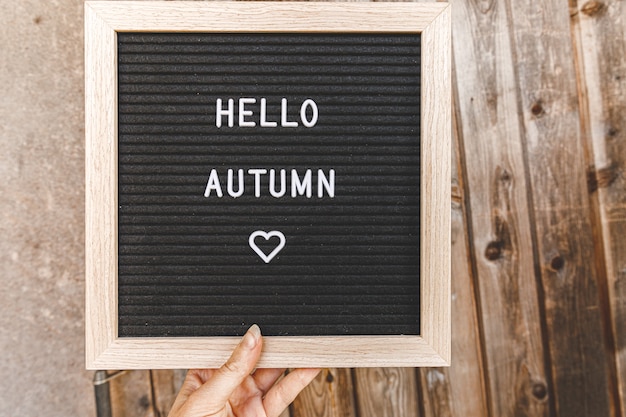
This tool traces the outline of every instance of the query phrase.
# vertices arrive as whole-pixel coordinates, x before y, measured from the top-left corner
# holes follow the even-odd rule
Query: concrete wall
[[[0,0],[0,276],[1,280],[0,351],[0,416],[95,416],[91,372],[84,371],[84,163],[83,0],[19,1]]]

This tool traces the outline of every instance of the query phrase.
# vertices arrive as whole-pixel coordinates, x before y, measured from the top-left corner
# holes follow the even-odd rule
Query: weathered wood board
[[[575,49],[582,133],[585,139],[589,193],[592,198],[594,237],[595,241],[594,262],[605,276],[600,276],[599,283],[601,302],[600,308],[603,318],[607,342],[616,355],[610,359],[612,368],[611,389],[622,413],[626,413],[626,181],[624,174],[626,163],[626,31],[626,4],[622,1],[574,1],[571,10],[572,36]]]
[[[595,416],[620,417],[626,414],[626,183],[626,3],[622,1],[495,0],[479,2],[452,0],[454,132],[458,163],[453,162],[452,205],[453,336],[451,368],[418,370],[415,374],[406,369],[325,371],[291,407],[291,417],[308,416],[490,416]]]

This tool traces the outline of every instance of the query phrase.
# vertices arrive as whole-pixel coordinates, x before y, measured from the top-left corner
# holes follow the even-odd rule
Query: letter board
[[[259,324],[268,342],[262,361],[266,366],[303,366],[416,365],[442,363],[419,357],[427,334],[449,333],[449,172],[449,49],[445,24],[447,5],[400,6],[427,21],[426,29],[398,30],[388,10],[353,5],[273,3],[231,5],[204,3],[123,3],[114,11],[94,1],[88,4],[86,54],[87,73],[87,257],[87,340],[104,338],[98,360],[88,351],[88,365],[101,368],[218,366],[236,340],[253,323]],[[178,28],[174,13],[210,14],[218,8],[224,20],[198,23],[195,28]],[[105,49],[95,37],[97,22],[109,26]],[[362,364],[341,351],[367,350]],[[367,31],[355,18],[360,13],[365,20],[379,17]],[[112,112],[89,128],[90,105],[94,116]],[[320,21],[333,28],[303,29]],[[91,311],[105,316],[90,325]],[[105,237],[93,234],[104,224]],[[110,239],[97,246],[90,239]],[[401,345],[389,354],[389,343]],[[109,142],[95,132],[108,133]],[[207,352],[196,351],[202,343]]]

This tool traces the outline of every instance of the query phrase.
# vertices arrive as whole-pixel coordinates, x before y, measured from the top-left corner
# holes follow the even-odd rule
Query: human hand
[[[220,369],[199,369],[189,370],[168,417],[278,417],[296,397],[319,373],[320,369],[298,369],[291,372],[282,379],[276,382],[284,372],[284,369],[259,369],[251,374],[261,354],[263,342],[259,327],[254,324],[247,332],[226,363]]]

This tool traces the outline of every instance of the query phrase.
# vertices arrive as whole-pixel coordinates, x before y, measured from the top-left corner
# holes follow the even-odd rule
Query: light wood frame
[[[266,32],[353,33],[378,32],[422,33],[421,160],[421,335],[371,336],[264,337],[265,344],[259,367],[296,367],[447,366],[450,361],[451,318],[450,313],[450,144],[451,130],[450,9],[447,3],[340,3],[264,2],[137,2],[86,1],[85,6],[86,181],[86,365],[88,369],[153,369],[218,367],[225,361],[240,339],[236,337],[202,337],[142,338],[118,337],[117,306],[117,180],[117,32]]]

